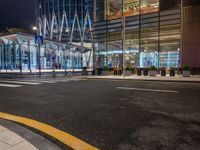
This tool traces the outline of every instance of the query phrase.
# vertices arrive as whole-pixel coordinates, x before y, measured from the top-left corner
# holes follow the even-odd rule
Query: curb
[[[169,80],[165,79],[167,80],[155,79],[136,79],[132,78],[134,79],[124,78],[126,79],[120,78],[106,78],[105,76],[105,78],[91,77],[93,78],[89,77],[81,77],[84,79],[89,79],[93,80],[91,79],[98,80],[112,80],[127,81],[147,81],[162,82],[175,82],[190,83],[200,83],[200,79],[199,81],[191,80]]]
[[[62,150],[61,148],[56,145],[40,135],[20,125],[6,120],[0,119],[0,125],[15,133],[20,136],[26,140],[34,146],[40,150]]]

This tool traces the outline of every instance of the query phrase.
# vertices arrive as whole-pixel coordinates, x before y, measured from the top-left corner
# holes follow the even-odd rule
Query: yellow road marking
[[[13,121],[33,128],[38,130],[52,137],[53,137],[63,143],[75,150],[99,150],[99,149],[94,147],[75,137],[65,132],[55,128],[49,125],[39,122],[35,120],[13,115],[1,112],[0,113],[0,118],[7,120]]]

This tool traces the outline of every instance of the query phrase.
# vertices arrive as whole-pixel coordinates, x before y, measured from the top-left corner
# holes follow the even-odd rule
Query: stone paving
[[[38,150],[37,148],[21,137],[15,133],[9,130],[8,129],[1,126],[0,127],[0,150]]]

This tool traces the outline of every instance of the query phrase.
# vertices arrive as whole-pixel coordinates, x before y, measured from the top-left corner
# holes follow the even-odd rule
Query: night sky
[[[0,30],[6,29],[4,28],[7,27],[16,27],[23,28],[27,30],[31,30],[32,26],[35,25],[35,10],[34,0],[0,0]]]

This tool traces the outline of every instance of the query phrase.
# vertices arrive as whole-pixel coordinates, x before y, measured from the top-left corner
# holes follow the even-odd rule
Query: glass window
[[[102,42],[98,43],[95,43],[95,64],[97,68],[103,68],[106,64],[107,66],[107,58],[106,60],[107,53],[106,46],[106,42]]]
[[[135,29],[137,30],[134,30],[126,31],[126,35],[125,50],[125,64],[126,66],[130,65],[133,68],[137,68],[139,65],[139,30]]]
[[[132,16],[140,14],[139,13],[139,0],[124,0],[124,6],[123,10],[124,8],[123,12],[124,10],[124,15],[127,16]]]
[[[101,21],[105,20],[105,15],[106,1],[104,0],[96,0],[96,5],[94,4],[95,9],[94,7],[95,10],[96,8],[96,12],[95,17],[97,18],[94,18],[94,21]]]
[[[141,50],[140,57],[140,67],[144,68],[148,67],[147,68],[153,65],[158,67],[158,27],[154,27],[150,28],[145,28],[141,29],[140,46],[140,52]]]
[[[122,0],[107,0],[107,11],[106,9],[107,13],[107,20],[114,19],[118,18],[122,16]]]
[[[118,41],[111,41],[107,43],[107,63],[110,69],[111,68],[121,68],[122,66],[122,57],[123,59],[122,52],[123,52],[122,49],[122,41],[120,40]]]
[[[181,2],[181,0],[166,0],[168,1],[164,0],[161,0],[160,3],[160,9],[161,11],[166,10],[168,10],[180,8]]]
[[[160,29],[160,67],[170,68],[171,67],[179,67],[180,63],[180,28],[180,24],[178,25],[171,25],[161,26]]]
[[[123,1],[121,0],[107,0],[107,4],[106,2],[107,8],[107,20],[114,19],[122,17],[122,15],[125,15],[126,17],[131,16],[138,15],[139,13],[139,0],[124,0],[124,4],[123,8],[122,6]],[[122,9],[123,9],[123,13],[125,14],[122,14]]]
[[[159,0],[140,0],[141,5],[140,12],[141,14],[145,14],[154,12],[158,12],[159,10]]]

